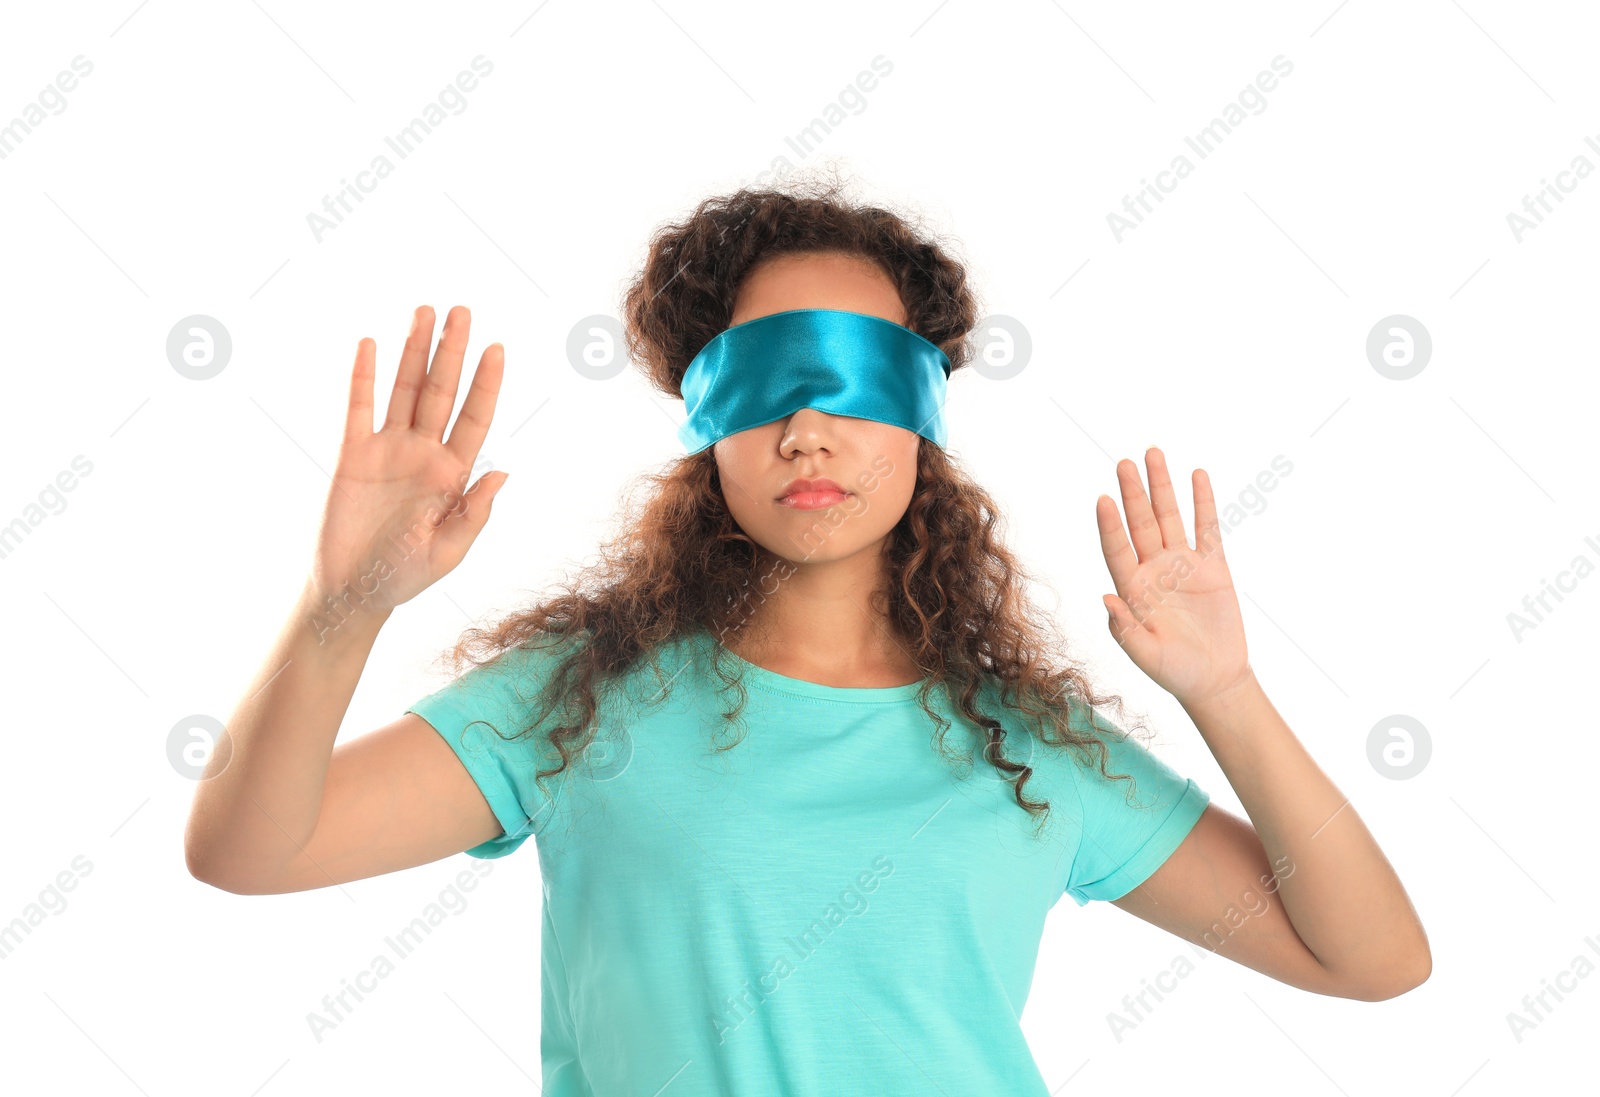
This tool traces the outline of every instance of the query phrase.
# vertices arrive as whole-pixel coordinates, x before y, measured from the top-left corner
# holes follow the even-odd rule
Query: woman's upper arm
[[[445,737],[421,717],[409,711],[394,722],[335,746],[331,755],[320,814],[312,834],[299,855],[273,877],[248,890],[253,894],[272,894],[314,889],[413,867],[479,846],[501,835],[504,827],[473,777]]]
[[[1143,882],[1112,902],[1119,908],[1184,939],[1287,984],[1321,994],[1345,996],[1298,935],[1277,893],[1279,880],[1251,823],[1209,803],[1198,821],[1169,857]],[[1292,866],[1277,866],[1283,877],[1293,872]]]
[[[525,728],[531,704],[560,652],[540,645],[509,649],[412,703],[397,721],[336,747],[331,755],[320,818],[303,851],[264,890],[275,893],[321,887],[408,868],[464,851],[478,858],[500,858],[518,849],[553,808],[535,777],[554,758],[542,736]]]

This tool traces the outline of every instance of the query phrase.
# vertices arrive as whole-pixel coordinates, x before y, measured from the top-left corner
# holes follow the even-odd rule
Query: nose
[[[780,453],[786,457],[799,453],[815,452],[820,449],[832,452],[836,444],[837,417],[813,408],[802,408],[792,414],[786,424],[780,444]]]

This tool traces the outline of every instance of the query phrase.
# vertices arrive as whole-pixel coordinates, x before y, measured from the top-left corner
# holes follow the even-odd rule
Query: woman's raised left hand
[[[1239,602],[1223,552],[1221,534],[1208,476],[1199,468],[1193,474],[1196,547],[1190,548],[1162,452],[1154,446],[1145,453],[1151,492],[1146,495],[1136,463],[1124,458],[1116,468],[1127,519],[1127,532],[1115,501],[1108,494],[1097,497],[1097,518],[1102,547],[1116,593],[1103,596],[1112,634],[1137,666],[1186,706],[1220,696],[1251,679]]]

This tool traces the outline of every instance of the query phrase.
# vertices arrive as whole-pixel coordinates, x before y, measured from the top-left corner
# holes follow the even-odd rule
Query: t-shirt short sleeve
[[[511,648],[489,663],[473,667],[453,681],[409,706],[405,711],[418,715],[438,731],[462,762],[502,826],[504,834],[464,851],[481,860],[510,854],[543,825],[550,806],[548,796],[533,779],[537,769],[552,768],[549,759],[557,757],[540,728],[531,738],[519,735],[536,715],[538,695],[557,656],[546,644],[536,648]]]
[[[1093,719],[1108,750],[1105,767],[1110,774],[1130,774],[1136,785],[1122,778],[1101,776],[1097,763],[1072,765],[1081,805],[1081,831],[1065,890],[1080,907],[1095,899],[1109,901],[1121,898],[1147,879],[1173,853],[1200,818],[1210,797],[1193,779],[1183,777],[1144,746],[1096,713]]]

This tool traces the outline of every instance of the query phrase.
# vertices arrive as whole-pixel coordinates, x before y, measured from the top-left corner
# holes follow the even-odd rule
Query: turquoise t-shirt
[[[1023,734],[1022,713],[999,709],[997,688],[986,711],[1007,727],[1006,755],[1035,767],[1024,792],[1052,804],[1051,822],[1039,838],[1009,786],[974,748],[984,740],[935,689],[935,708],[952,721],[945,742],[976,764],[951,764],[933,746],[934,727],[915,699],[919,685],[843,689],[791,678],[725,654],[746,689],[744,738],[730,750],[716,751],[739,734],[719,717],[739,699],[710,668],[717,641],[702,630],[673,640],[628,673],[621,696],[602,694],[599,730],[587,758],[540,790],[532,775],[557,757],[544,739],[505,742],[480,719],[513,736],[532,720],[531,701],[557,654],[522,647],[469,672],[408,708],[434,726],[458,753],[506,832],[466,852],[480,858],[504,856],[534,836],[542,875],[541,1046],[544,1097],[634,1097],[638,1095],[1049,1094],[1019,1026],[1047,913],[1065,891],[1078,903],[1119,898],[1151,875],[1189,833],[1210,797],[1095,713],[1096,724],[1110,731],[1108,770],[1134,775],[1136,804],[1127,803],[1129,786]]]

